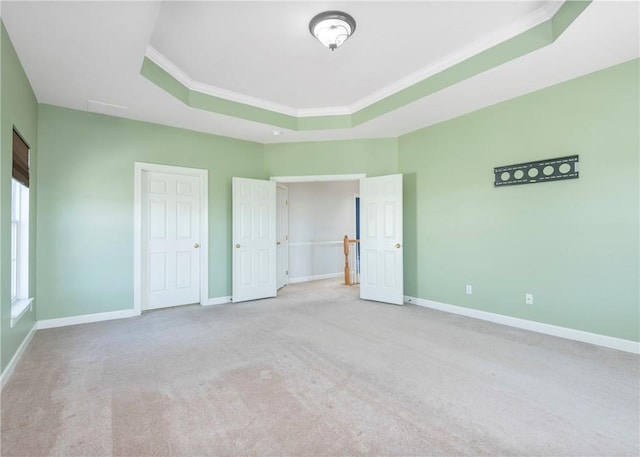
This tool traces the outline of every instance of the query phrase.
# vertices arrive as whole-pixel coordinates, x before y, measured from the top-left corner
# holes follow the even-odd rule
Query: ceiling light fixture
[[[309,23],[309,29],[312,35],[318,39],[323,45],[333,51],[342,44],[353,34],[356,28],[356,23],[353,17],[346,13],[338,11],[326,11],[315,16]]]

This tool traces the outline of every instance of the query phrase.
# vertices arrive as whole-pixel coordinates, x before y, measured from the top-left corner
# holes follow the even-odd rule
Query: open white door
[[[276,296],[276,182],[233,177],[232,182],[233,258],[232,291],[232,302],[238,302]]]
[[[277,219],[276,237],[277,261],[277,290],[288,284],[288,258],[289,254],[288,243],[288,189],[286,185],[277,183],[277,207],[276,211]]]
[[[361,179],[360,184],[360,215],[361,227],[360,240],[361,270],[360,297],[364,299],[403,305],[403,213],[402,174],[378,177]]]

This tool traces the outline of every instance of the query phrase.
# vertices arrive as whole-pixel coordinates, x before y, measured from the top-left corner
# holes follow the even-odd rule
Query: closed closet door
[[[200,179],[195,176],[152,172],[144,171],[142,178],[142,217],[143,309],[153,309],[201,302],[200,301]]]

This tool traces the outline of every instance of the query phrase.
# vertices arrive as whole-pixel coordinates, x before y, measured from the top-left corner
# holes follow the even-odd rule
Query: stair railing
[[[360,269],[359,246],[359,240],[350,240],[346,234],[343,241],[344,247],[345,262],[344,273],[344,285],[357,285],[360,281]]]

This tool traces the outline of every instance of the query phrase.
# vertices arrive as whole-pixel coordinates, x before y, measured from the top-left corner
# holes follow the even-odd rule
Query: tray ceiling
[[[509,2],[157,2],[2,2],[1,15],[39,102],[262,142],[302,141],[395,136],[639,56],[638,2],[586,2],[569,22],[561,25],[562,2],[519,1]],[[357,20],[356,33],[334,53],[323,47],[308,33],[308,21],[318,12],[330,9],[345,10]],[[416,84],[451,73],[464,62],[485,60],[486,53],[502,43],[506,50],[524,32],[540,42],[503,59],[468,72],[428,90],[416,91]],[[540,41],[530,30],[549,22],[549,42]]]

